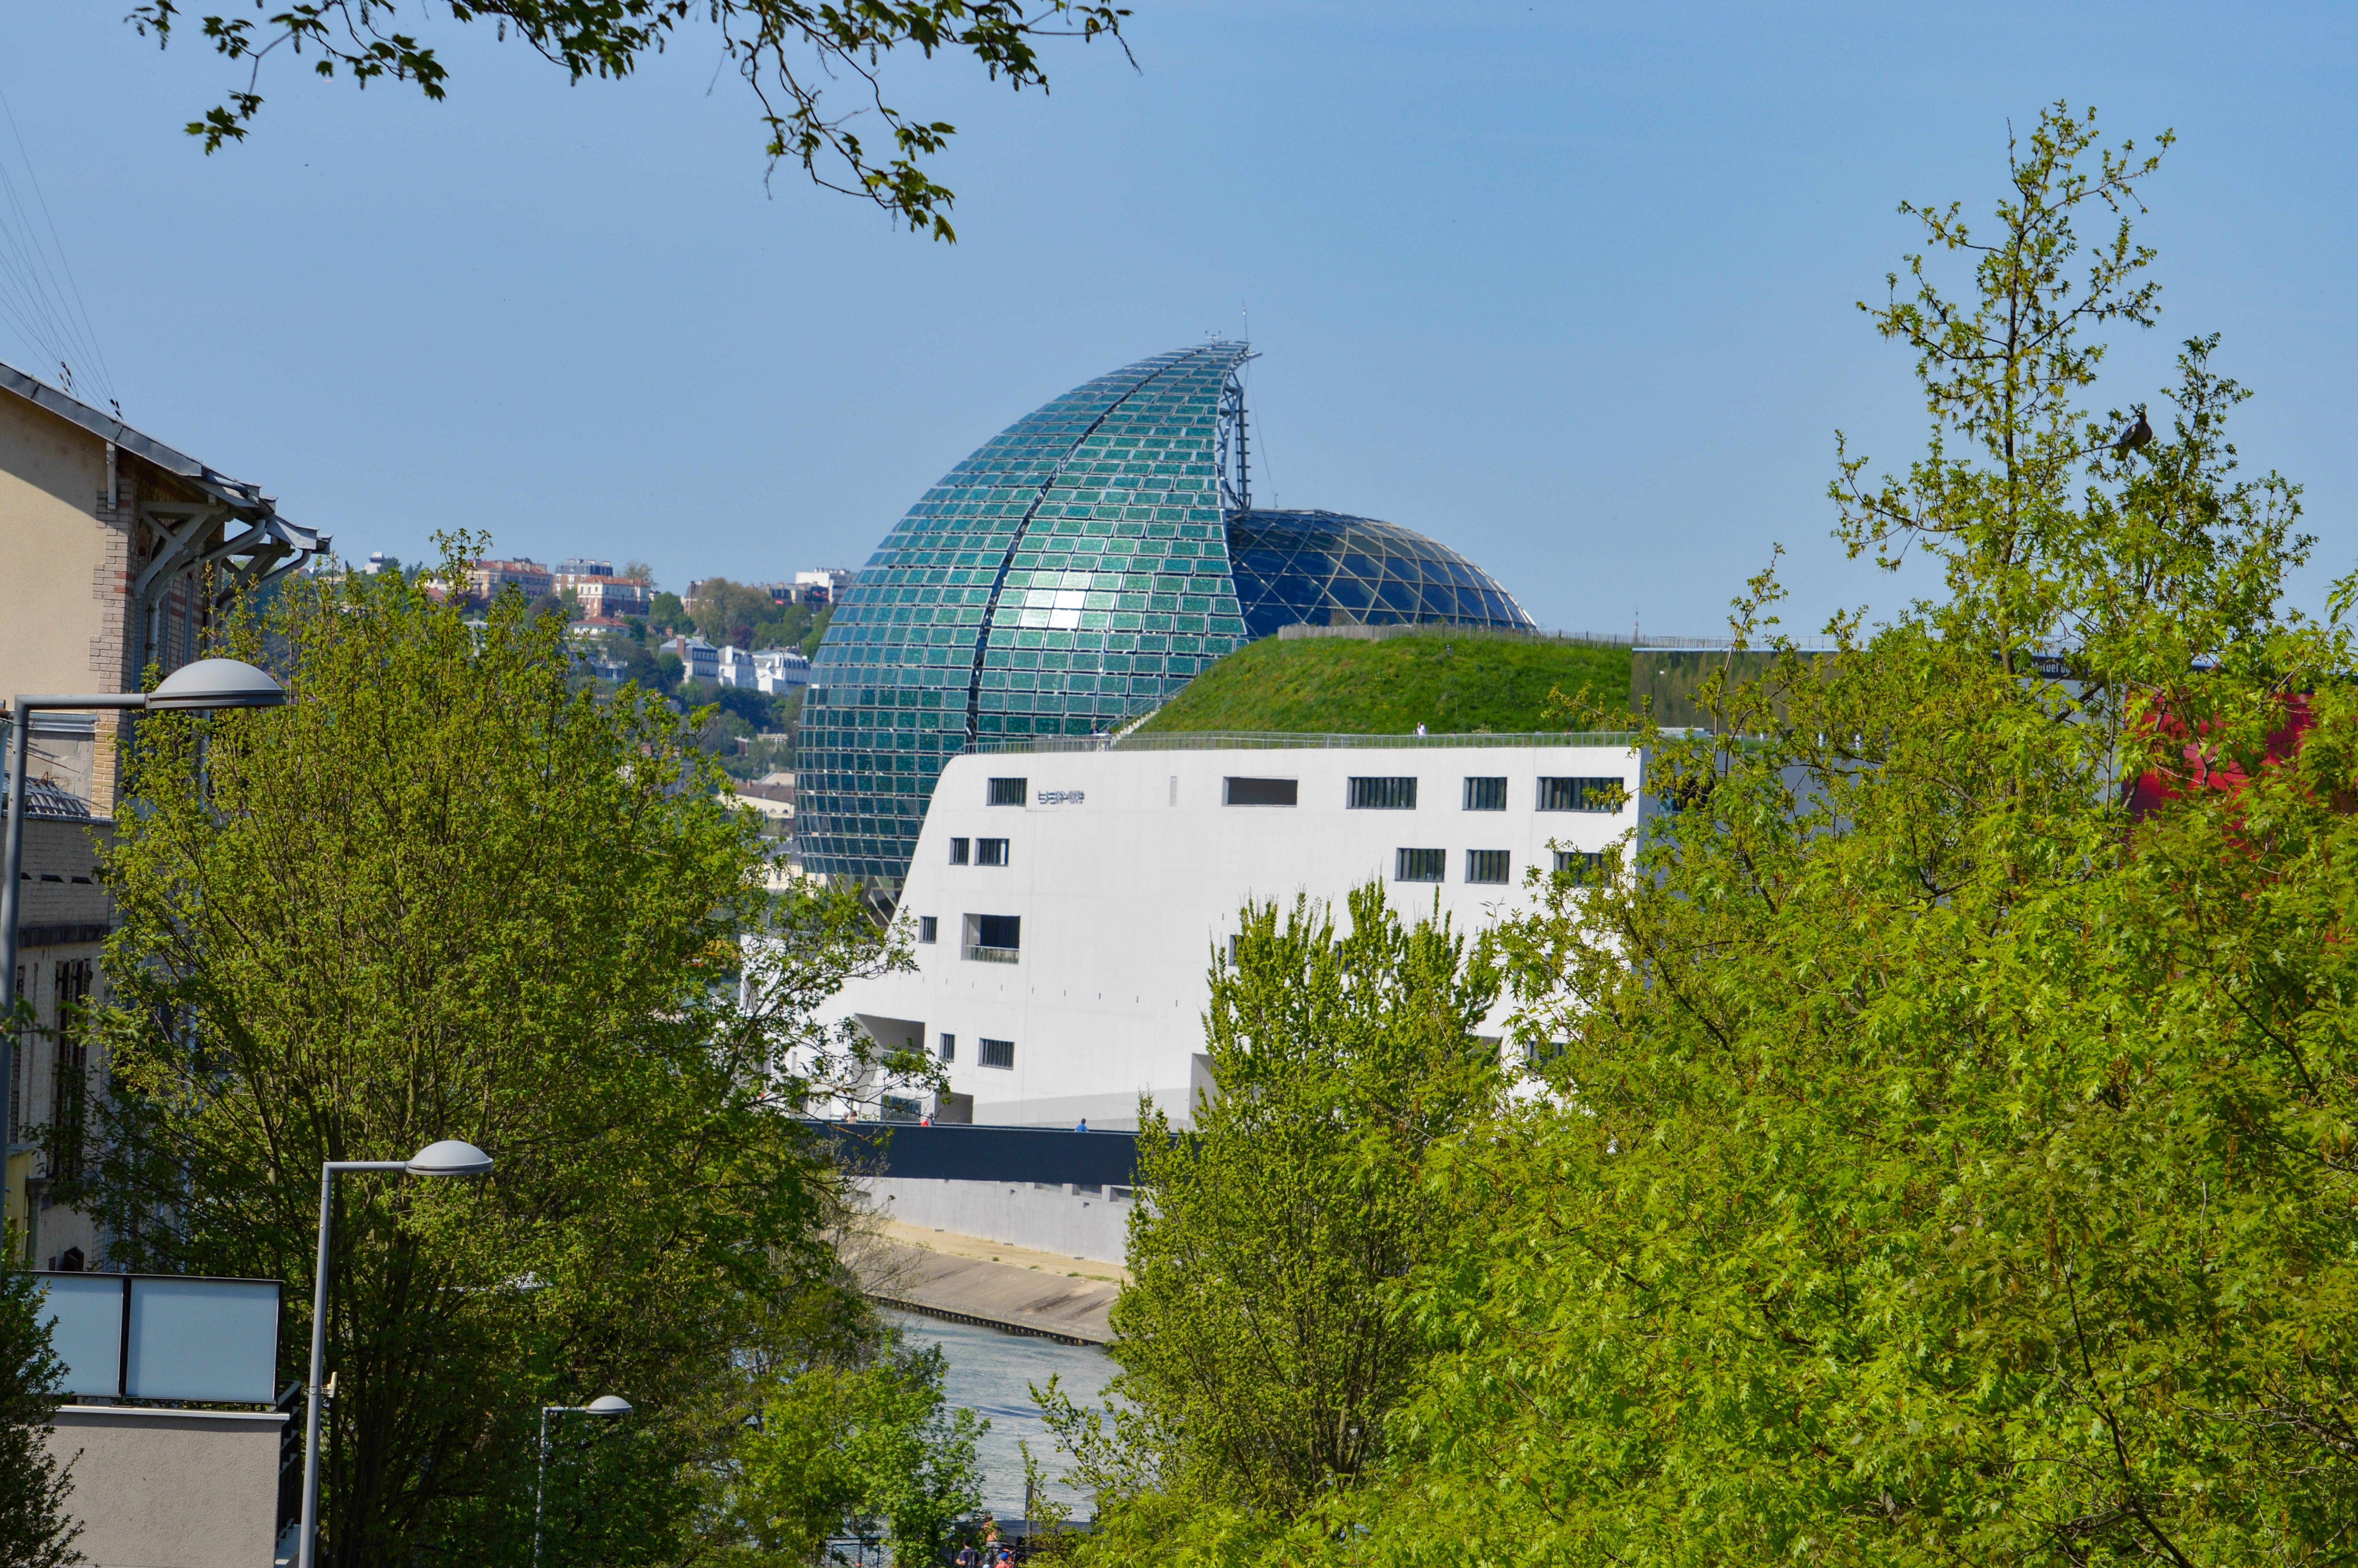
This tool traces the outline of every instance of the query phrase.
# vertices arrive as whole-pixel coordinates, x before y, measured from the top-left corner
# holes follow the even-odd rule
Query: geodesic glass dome
[[[1242,643],[1289,624],[1442,622],[1525,628],[1531,624],[1509,595],[1465,558],[1398,525],[1322,512],[1281,512],[1223,504],[1229,454],[1222,431],[1240,425],[1242,343],[1217,341],[1142,361],[1073,390],[1017,422],[961,462],[908,512],[841,597],[813,664],[798,742],[796,839],[806,870],[895,883],[905,872],[934,785],[947,757],[990,741],[1109,731],[1169,699],[1205,666]]]
[[[1225,529],[1234,579],[1247,629],[1253,639],[1275,634],[1283,625],[1443,623],[1530,631],[1533,624],[1515,600],[1482,569],[1455,552],[1398,524],[1326,512],[1254,509],[1230,514]]]

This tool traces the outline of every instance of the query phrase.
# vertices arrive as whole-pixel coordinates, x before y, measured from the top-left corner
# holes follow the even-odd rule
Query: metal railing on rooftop
[[[1512,747],[1595,747],[1625,749],[1637,745],[1643,737],[1637,731],[1559,731],[1407,735],[1392,734],[1235,731],[1205,731],[1145,734],[1041,737],[980,742],[973,750],[987,754],[1220,750],[1340,749],[1449,749]]]

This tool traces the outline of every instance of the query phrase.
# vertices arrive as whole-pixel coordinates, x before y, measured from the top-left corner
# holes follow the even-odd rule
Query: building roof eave
[[[5,363],[0,362],[0,388],[188,482],[241,514],[253,518],[277,518],[274,502],[252,483],[235,480],[127,425],[124,421]],[[293,533],[319,539],[315,532],[288,526]]]

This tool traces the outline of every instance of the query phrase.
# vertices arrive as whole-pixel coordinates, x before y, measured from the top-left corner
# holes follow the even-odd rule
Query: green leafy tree
[[[1426,1346],[1398,1290],[1410,1271],[1444,1249],[1460,1211],[1423,1179],[1435,1141],[1495,1110],[1503,1082],[1496,1045],[1476,1033],[1499,995],[1499,972],[1443,919],[1404,925],[1377,882],[1351,893],[1346,933],[1324,906],[1249,904],[1241,913],[1234,958],[1215,952],[1206,1033],[1218,1094],[1195,1107],[1192,1130],[1178,1131],[1160,1107],[1144,1108],[1128,1260],[1133,1277],[1113,1308],[1116,1414],[1080,1411],[1051,1389],[1044,1400],[1084,1483],[1098,1492],[1099,1536],[1086,1550],[1116,1559],[1213,1517],[1280,1523],[1365,1474],[1381,1453],[1385,1416],[1409,1384]]]
[[[807,657],[816,657],[817,650],[831,620],[832,605],[819,608],[812,617],[807,631],[795,643]]]
[[[72,1484],[70,1463],[60,1464],[49,1444],[54,1414],[61,1398],[55,1390],[65,1370],[52,1352],[43,1316],[43,1294],[31,1274],[13,1260],[20,1252],[14,1234],[0,1253],[0,1563],[14,1568],[60,1568],[82,1560],[73,1544],[81,1530],[65,1508]]]
[[[624,77],[700,20],[714,29],[710,38],[755,94],[771,164],[796,161],[820,187],[865,198],[914,230],[954,241],[947,214],[955,197],[917,161],[943,152],[955,130],[950,124],[904,114],[887,102],[881,68],[896,50],[968,54],[995,80],[1019,91],[1049,86],[1037,45],[1044,37],[1120,38],[1129,10],[1095,0],[1049,0],[1029,10],[1017,0],[878,0],[848,8],[806,0],[619,0],[593,5],[545,0],[452,0],[445,8],[450,22],[491,22],[500,42],[510,36],[579,81]],[[435,47],[402,27],[400,6],[386,0],[297,0],[284,9],[254,16],[210,12],[200,18],[201,36],[226,60],[246,63],[245,81],[186,129],[211,151],[244,137],[264,100],[259,91],[263,59],[281,48],[311,57],[311,71],[329,79],[341,73],[361,86],[384,80],[411,82],[430,101],[446,97],[450,72]],[[167,45],[183,22],[178,0],[142,0],[128,20]],[[881,132],[882,148],[861,138],[853,123],[863,114]],[[827,93],[839,82],[856,95],[849,108]],[[409,14],[429,16],[436,7],[421,0]]]
[[[710,798],[719,777],[688,749],[670,708],[629,687],[604,701],[569,683],[562,624],[503,594],[480,632],[404,579],[356,579],[290,588],[264,621],[233,626],[227,650],[275,664],[290,697],[277,711],[144,719],[130,761],[135,798],[105,869],[123,917],[107,965],[115,988],[104,1154],[65,1195],[97,1210],[118,1265],[288,1281],[286,1375],[298,1378],[307,1340],[320,1162],[398,1157],[443,1136],[473,1141],[498,1162],[479,1184],[349,1176],[339,1182],[330,1300],[325,1562],[514,1561],[529,1523],[538,1407],[620,1391],[640,1412],[601,1439],[634,1500],[605,1561],[653,1561],[684,1552],[717,1422],[800,1298],[845,1292],[826,1231],[840,1217],[838,1178],[790,1117],[814,1078],[870,1073],[872,1054],[813,1020],[840,979],[903,961],[850,900],[765,893],[763,849],[750,820]]]
[[[767,1380],[755,1394],[755,1413],[741,1430],[728,1465],[724,1509],[740,1552],[783,1563],[815,1563],[824,1561],[826,1541],[848,1530],[862,1536],[889,1535],[898,1568],[919,1568],[939,1562],[954,1522],[972,1515],[981,1503],[977,1439],[989,1426],[970,1410],[948,1407],[942,1389],[946,1362],[938,1346],[913,1351],[891,1336],[863,1365],[810,1367]]]
[[[651,601],[648,625],[671,634],[693,626],[683,602],[676,594],[666,591],[655,594]]]
[[[693,612],[698,630],[715,645],[753,646],[760,628],[779,622],[784,607],[779,606],[767,590],[717,577],[699,583]]]
[[[1501,1195],[1419,1292],[1441,1353],[1393,1422],[1395,1469],[1322,1518],[1318,1552],[1400,1563],[2214,1564],[2340,1560],[2358,1529],[2352,1369],[2358,1365],[2358,1218],[2348,1186],[2358,1067],[2349,1026],[2358,723],[2346,626],[2310,624],[2279,608],[2282,575],[2306,554],[2290,485],[2240,476],[2223,421],[2242,393],[2211,370],[2212,340],[2189,341],[2158,432],[2139,407],[2091,414],[2104,324],[2150,322],[2157,297],[2129,224],[2154,159],[2099,144],[2092,119],[2054,105],[2014,154],[1995,223],[1969,231],[1954,208],[1919,211],[1931,244],[1874,323],[1915,355],[1934,439],[1905,476],[1874,483],[1847,454],[1833,494],[1855,550],[1931,553],[1947,590],[1817,662],[1779,645],[1760,679],[1705,683],[1718,739],[1657,737],[1635,875],[1546,888],[1547,908],[1504,933],[1523,1033],[1555,1044],[1553,1091],[1452,1146],[1444,1168],[1462,1190]],[[1758,639],[1777,590],[1765,575],[1745,600],[1738,630]],[[1950,258],[1971,265],[1963,298],[1938,278]]]

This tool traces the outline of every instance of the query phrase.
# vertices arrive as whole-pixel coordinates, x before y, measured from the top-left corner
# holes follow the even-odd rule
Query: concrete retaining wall
[[[1070,1184],[1043,1188],[1027,1182],[979,1182],[873,1177],[861,1181],[875,1212],[905,1225],[987,1238],[1059,1256],[1118,1263],[1124,1259],[1130,1200],[1114,1196],[1112,1188],[1087,1194]]]
[[[283,1413],[206,1411],[70,1404],[59,1409],[48,1443],[61,1464],[69,1465],[73,1488],[67,1506],[83,1527],[75,1547],[98,1568],[263,1568],[274,1560]]]

